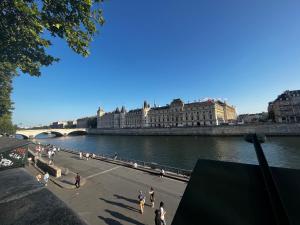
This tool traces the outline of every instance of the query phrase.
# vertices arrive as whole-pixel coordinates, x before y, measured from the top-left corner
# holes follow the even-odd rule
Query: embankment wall
[[[295,124],[255,124],[251,125],[221,126],[194,127],[154,128],[135,128],[113,129],[100,129],[92,128],[88,129],[88,134],[109,135],[176,135],[191,136],[189,135],[212,136],[242,136],[251,133],[255,133],[264,134],[268,136],[300,136],[300,123]]]

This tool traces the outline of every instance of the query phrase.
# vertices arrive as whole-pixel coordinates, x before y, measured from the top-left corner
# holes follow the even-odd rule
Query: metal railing
[[[114,156],[114,155],[99,153],[94,153],[95,155],[95,159],[104,160],[114,162],[122,162],[127,164],[128,165],[133,165],[135,162],[139,166],[156,171],[161,171],[162,168],[164,170],[166,174],[181,176],[188,178],[191,176],[192,170],[190,170],[169,166],[165,165],[161,165],[157,163],[153,162],[150,162],[139,160],[128,158],[117,156],[116,160]],[[80,152],[84,153],[83,154],[84,157],[86,153],[89,153],[89,157],[93,157],[92,156],[93,153],[76,149],[60,148],[60,150],[74,154],[79,155],[79,151]],[[45,146],[45,150],[47,150],[47,146],[43,145],[44,148]],[[45,156],[46,156],[45,153],[41,153]],[[32,143],[35,144],[37,143]]]

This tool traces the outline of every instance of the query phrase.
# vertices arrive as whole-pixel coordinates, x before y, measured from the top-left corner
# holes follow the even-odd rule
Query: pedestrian
[[[37,162],[39,158],[39,156],[37,154],[34,158],[34,164],[36,168],[37,166]]]
[[[54,161],[55,151],[53,149],[51,152],[51,157],[52,161]]]
[[[49,179],[49,174],[47,171],[44,175],[44,179],[45,185],[46,187]]]
[[[149,192],[150,196],[151,207],[154,208],[154,191],[153,187],[151,187]]]
[[[162,169],[161,168],[160,176],[161,178],[165,175],[165,171]]]
[[[141,214],[143,214],[144,210],[144,206],[146,198],[143,194],[142,191],[139,191],[138,200],[139,200],[140,210]]]
[[[40,183],[41,183],[42,175],[40,174],[39,173],[36,177],[37,181]]]
[[[155,211],[155,225],[161,225],[160,211],[161,210],[157,209]]]
[[[79,158],[82,159],[82,152],[79,152]]]
[[[50,161],[52,154],[52,153],[50,149],[48,151],[48,157]]]
[[[89,158],[89,153],[86,153],[86,160],[90,159]]]
[[[114,156],[114,160],[118,159],[117,158],[117,153],[115,152]]]
[[[77,173],[75,179],[75,184],[76,188],[79,188],[80,186],[80,177],[79,173]]]
[[[160,218],[163,225],[166,225],[165,216],[166,212],[164,208],[164,203],[162,202],[160,202],[160,210],[159,208],[160,214]]]

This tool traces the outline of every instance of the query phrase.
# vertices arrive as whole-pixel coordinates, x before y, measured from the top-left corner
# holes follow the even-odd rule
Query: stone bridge
[[[87,134],[87,129],[83,128],[76,128],[72,129],[46,129],[28,130],[17,130],[15,134],[20,135],[27,139],[30,138],[35,138],[37,135],[42,134],[54,134],[58,137],[62,136],[66,136],[72,134],[76,135],[83,134]]]

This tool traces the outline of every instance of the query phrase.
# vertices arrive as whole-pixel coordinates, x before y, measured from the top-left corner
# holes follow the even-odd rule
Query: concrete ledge
[[[60,177],[61,177],[61,170],[60,168],[53,165],[49,165],[47,164],[49,163],[44,160],[39,158],[38,160],[37,158],[37,162],[36,164],[39,168],[45,172],[48,172],[49,174],[50,175],[57,178]]]
[[[40,168],[43,172],[48,172],[49,174],[50,175],[57,178],[61,177],[61,169],[59,167],[52,165],[48,165],[48,162],[41,158],[36,156],[35,153],[30,150],[28,150],[28,157],[31,157],[33,161],[34,163],[35,161],[36,166]]]
[[[262,123],[260,124],[254,124],[236,125],[232,126],[228,125],[211,126],[189,127],[182,127],[160,128],[131,128],[113,129],[109,129],[91,128],[87,129],[88,134],[109,135],[141,135],[158,136],[163,135],[176,136],[193,136],[197,135],[202,136],[243,136],[250,133],[259,133],[264,134],[268,136],[300,136],[300,123],[287,124],[271,123]]]

